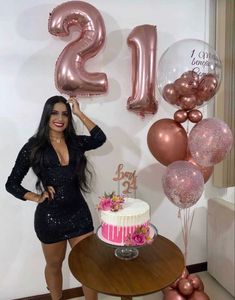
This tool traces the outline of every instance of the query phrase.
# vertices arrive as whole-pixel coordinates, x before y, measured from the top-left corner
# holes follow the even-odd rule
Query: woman
[[[36,133],[23,147],[19,153],[14,167],[7,181],[6,186],[7,191],[19,199],[33,201],[38,204],[35,212],[34,225],[37,236],[42,243],[42,247],[46,262],[45,273],[46,282],[52,298],[54,300],[62,299],[62,263],[65,257],[67,240],[72,248],[81,240],[92,234],[94,229],[91,214],[82,193],[89,190],[89,184],[88,180],[91,174],[87,167],[87,160],[83,152],[100,147],[105,142],[106,138],[102,130],[81,112],[79,105],[75,98],[71,98],[67,101],[64,97],[59,96],[55,96],[48,99],[45,104],[38,129]],[[21,183],[31,166],[38,179],[36,184],[37,190],[41,193],[34,193],[24,188]],[[78,117],[90,132],[90,136],[80,135],[76,135],[72,120],[72,113]],[[84,295],[86,300],[93,300],[97,299],[97,295],[94,291],[83,286]],[[69,103],[73,106],[71,110]]]

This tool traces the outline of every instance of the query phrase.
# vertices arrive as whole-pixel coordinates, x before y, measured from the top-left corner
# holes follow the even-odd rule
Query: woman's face
[[[68,112],[65,104],[63,103],[56,103],[53,107],[49,121],[49,127],[51,131],[59,132],[63,132],[66,128],[68,124]]]

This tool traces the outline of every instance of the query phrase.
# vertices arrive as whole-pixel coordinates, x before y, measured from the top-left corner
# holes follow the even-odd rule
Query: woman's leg
[[[91,289],[86,287],[83,285],[82,287],[85,298],[85,300],[97,300],[98,298],[97,292]],[[69,241],[71,248],[72,248],[78,243],[85,238],[93,234],[93,232],[91,232],[86,234],[85,234],[81,236],[70,239]]]
[[[62,299],[62,264],[65,257],[67,241],[61,241],[61,242],[50,244],[46,244],[42,243],[42,247],[46,262],[45,273],[46,282],[52,298],[52,300],[57,300]]]

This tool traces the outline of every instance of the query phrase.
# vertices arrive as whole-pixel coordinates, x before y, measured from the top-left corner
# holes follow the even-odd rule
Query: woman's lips
[[[57,122],[53,122],[53,124],[57,127],[63,127],[64,125],[64,123]]]

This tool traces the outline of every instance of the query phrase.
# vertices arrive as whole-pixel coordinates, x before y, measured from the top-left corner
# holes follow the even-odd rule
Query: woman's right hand
[[[49,192],[45,191],[43,192],[39,195],[38,196],[35,200],[35,202],[40,203],[44,202],[45,200],[49,200],[50,198]]]
[[[46,200],[52,200],[54,199],[55,189],[51,186],[47,186],[45,190],[41,194],[37,194],[33,192],[28,192],[24,195],[24,199],[27,200],[29,200],[37,203],[41,203],[45,201]]]
[[[43,192],[42,193],[39,197],[38,201],[36,202],[40,203],[44,202],[46,200],[52,200],[54,199],[55,189],[51,186],[47,186],[45,191]]]

